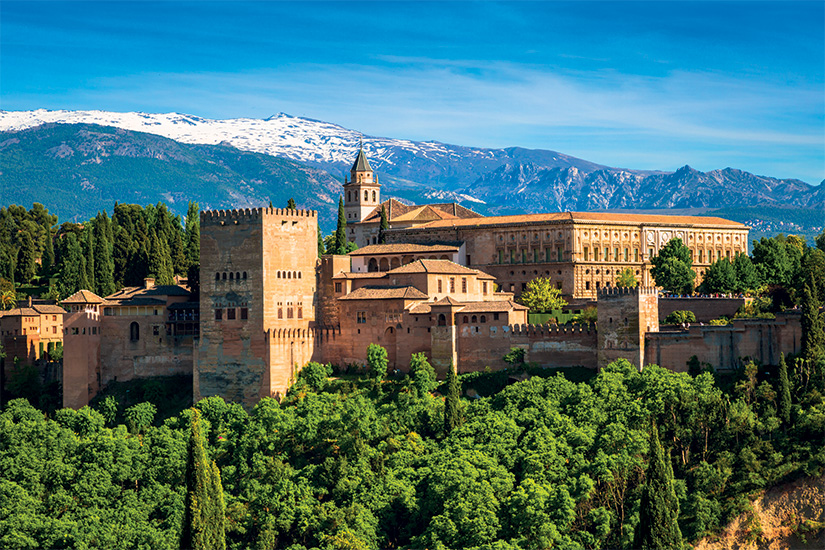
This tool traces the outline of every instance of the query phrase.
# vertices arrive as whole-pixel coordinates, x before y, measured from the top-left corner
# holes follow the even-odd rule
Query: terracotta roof
[[[387,277],[387,272],[347,272],[341,271],[334,275],[332,279],[379,279]]]
[[[466,306],[460,310],[462,313],[487,312],[495,312],[515,310],[527,310],[530,308],[509,300],[507,301],[494,301],[474,302],[463,304]]]
[[[383,244],[369,245],[349,253],[350,256],[359,256],[389,254],[420,253],[453,252],[458,252],[460,247],[458,244],[420,244],[394,243],[392,244]]]
[[[107,299],[102,305],[109,306],[163,306],[167,303],[160,299],[137,295],[132,297],[111,300]]]
[[[31,308],[41,314],[65,314],[66,310],[57,305],[49,304],[34,304]]]
[[[430,304],[432,306],[454,306],[461,305],[461,302],[449,296],[443,298]]]
[[[400,215],[392,219],[393,222],[416,221],[428,221],[451,219],[456,219],[458,217],[428,205],[424,205],[408,212]]]
[[[62,301],[62,303],[66,303],[70,304],[79,303],[98,304],[104,302],[104,298],[103,298],[88,290],[80,290]]]
[[[378,223],[380,220],[380,211],[382,206],[386,208],[387,217],[389,222],[398,221],[409,221],[409,215],[416,211],[421,212],[426,208],[440,212],[440,216],[444,219],[465,218],[477,218],[483,216],[471,210],[456,203],[435,203],[423,205],[406,205],[395,199],[391,198],[380,204],[359,223]]]
[[[3,316],[38,316],[39,314],[35,309],[27,307],[17,307],[3,312]]]
[[[565,212],[563,213],[550,213],[487,217],[451,220],[442,220],[430,222],[422,227],[429,228],[478,227],[518,224],[555,222],[557,223],[570,222],[588,222],[630,224],[634,225],[655,224],[686,226],[721,226],[745,229],[745,225],[734,221],[713,217],[654,215],[601,212]]]
[[[426,300],[428,296],[413,286],[406,286],[404,287],[362,287],[357,289],[345,296],[340,298],[341,300],[378,299],[395,299]]]
[[[112,301],[125,300],[139,296],[145,297],[152,296],[189,296],[191,293],[183,287],[178,285],[160,285],[147,289],[144,287],[126,287],[106,297],[105,301]]]
[[[416,273],[458,274],[476,274],[483,277],[493,278],[482,272],[462,266],[449,260],[442,260],[422,259],[391,270],[387,274]]]

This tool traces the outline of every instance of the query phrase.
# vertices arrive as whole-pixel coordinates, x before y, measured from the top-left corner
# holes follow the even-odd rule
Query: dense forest
[[[111,219],[105,211],[82,223],[65,222],[59,225],[56,217],[40,204],[35,203],[30,210],[14,205],[0,209],[0,280],[17,287],[21,293],[38,294],[54,299],[62,299],[81,289],[88,289],[104,297],[125,286],[140,286],[146,276],[153,276],[158,284],[174,284],[176,276],[187,277],[191,270],[196,274],[199,263],[199,211],[197,203],[190,203],[185,221],[171,213],[164,203],[144,207],[130,204],[115,204]]]
[[[471,373],[439,384],[423,356],[413,356],[410,376],[383,379],[379,358],[366,375],[332,377],[331,367],[309,363],[282,403],[266,398],[250,412],[212,396],[166,420],[155,418],[156,407],[147,402],[124,409],[111,397],[78,411],[64,409],[47,416],[22,399],[9,402],[0,416],[0,545],[4,548],[178,548],[182,537],[191,542],[193,503],[217,502],[200,515],[221,525],[208,533],[224,535],[227,548],[483,548],[508,549],[637,547],[637,528],[665,505],[680,527],[673,536],[688,543],[715,531],[740,513],[752,513],[750,498],[765,488],[800,476],[821,474],[825,463],[825,382],[821,370],[807,371],[794,359],[773,369],[750,363],[733,377],[719,378],[709,371],[694,376],[650,366],[641,372],[620,360],[580,383],[527,366],[509,373]],[[193,449],[201,453],[203,478],[198,484],[193,477]],[[191,443],[197,415],[201,441]],[[751,536],[759,537],[758,524],[749,525]],[[526,372],[535,376],[505,385]]]

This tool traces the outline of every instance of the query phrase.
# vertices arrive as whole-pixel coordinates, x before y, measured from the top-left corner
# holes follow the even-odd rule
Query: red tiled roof
[[[405,287],[385,287],[381,288],[369,287],[362,287],[357,289],[343,297],[339,300],[383,299],[394,299],[427,300],[427,295],[414,287],[410,286]]]
[[[527,310],[528,308],[511,300],[502,301],[464,302],[458,302],[449,298],[450,305],[459,305],[458,313],[480,313]],[[429,302],[416,305],[409,310],[409,313],[416,315],[431,314],[433,306],[446,305],[445,300],[441,300],[438,302]]]
[[[62,301],[62,303],[66,303],[70,304],[79,303],[98,304],[104,302],[104,298],[103,298],[88,290],[80,290]]]
[[[655,215],[600,212],[565,212],[561,213],[550,213],[487,217],[452,220],[440,220],[427,223],[423,227],[428,228],[479,227],[516,224],[557,222],[591,222],[641,225],[648,224],[656,224],[686,226],[723,226],[733,228],[747,228],[744,224],[726,219],[713,217]]]
[[[398,221],[400,217],[405,216],[416,210],[420,211],[425,208],[433,209],[442,213],[444,218],[461,218],[459,219],[481,217],[481,215],[471,210],[456,203],[437,203],[422,205],[406,205],[392,198],[383,202],[379,205],[359,223],[378,223],[380,220],[380,213],[382,205],[386,210],[388,221]]]
[[[397,243],[383,244],[369,245],[349,253],[349,256],[359,256],[389,254],[420,253],[455,252],[459,252],[459,246],[452,244],[419,244]]]
[[[481,278],[489,278],[493,279],[494,277],[480,271],[465,267],[448,260],[443,260],[421,259],[391,270],[387,274],[415,273],[458,274],[472,274],[477,275]]]

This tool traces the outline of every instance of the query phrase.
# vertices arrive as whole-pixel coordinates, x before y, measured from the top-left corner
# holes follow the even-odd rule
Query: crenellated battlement
[[[595,334],[595,328],[590,325],[577,324],[569,325],[537,324],[516,324],[514,325],[509,325],[509,330],[514,334],[532,336],[545,335],[549,336],[578,334],[583,333],[590,334],[591,330]]]
[[[304,219],[317,220],[317,211],[305,209],[296,209],[278,208],[261,207],[257,208],[253,208],[222,210],[205,210],[200,213],[201,225],[219,225],[227,222],[240,223],[256,222],[267,218],[276,218],[288,220],[299,220]]]
[[[625,296],[650,295],[658,295],[658,290],[654,287],[608,287],[597,290],[597,295],[598,299]]]

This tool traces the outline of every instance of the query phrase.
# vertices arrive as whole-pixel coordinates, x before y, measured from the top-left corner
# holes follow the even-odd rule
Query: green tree
[[[659,439],[658,429],[654,422],[650,434],[649,459],[645,484],[641,496],[639,522],[636,528],[633,548],[648,550],[677,549],[682,548],[682,535],[678,525],[679,509],[679,502],[675,494],[672,468],[668,454],[663,449]]]
[[[561,290],[553,286],[551,279],[544,277],[537,277],[528,282],[526,289],[521,295],[520,300],[523,305],[527,306],[532,313],[543,313],[564,307],[567,303],[561,296]]]
[[[780,234],[770,238],[762,237],[759,242],[754,241],[751,257],[759,275],[761,284],[781,285],[786,287],[790,286],[795,271],[794,264],[794,258],[797,249],[793,244],[789,244],[788,239],[785,235]]]
[[[347,244],[346,227],[347,225],[343,199],[343,195],[339,197],[337,226],[335,234],[335,250],[334,254],[347,254]]]
[[[389,225],[386,210],[383,204],[380,211],[380,220],[378,238],[378,244],[386,244],[386,232],[389,228]]]
[[[51,232],[51,226],[47,227],[44,227],[45,231],[45,245],[41,261],[41,272],[43,276],[47,278],[51,275],[53,266],[55,265],[55,253],[54,249],[53,236]]]
[[[293,198],[290,197],[288,200],[287,207],[287,209],[294,210],[296,209],[296,204]]]
[[[29,232],[24,231],[19,234],[17,241],[18,243],[18,252],[16,264],[15,280],[21,283],[28,283],[35,276],[37,269],[37,262],[38,254],[35,241]]]
[[[524,348],[516,347],[511,347],[507,354],[504,355],[502,359],[506,363],[511,367],[514,367],[524,365],[525,361],[526,351]]]
[[[215,463],[208,460],[203,436],[201,432],[201,416],[199,411],[194,408],[190,410],[190,429],[188,445],[188,456],[186,468],[186,493],[183,528],[180,547],[195,550],[225,550],[225,508],[219,472]]]
[[[632,268],[628,267],[619,273],[616,281],[616,286],[624,288],[633,288],[637,287],[639,283],[635,276],[634,272]]]
[[[152,425],[157,409],[155,405],[149,402],[143,402],[128,408],[124,411],[124,416],[127,425],[131,433],[139,433],[143,431],[147,428]]]
[[[686,323],[695,323],[696,319],[695,315],[692,311],[684,310],[678,310],[670,313],[664,320],[664,324],[682,325]]]
[[[320,257],[326,253],[323,234],[319,223],[317,229],[317,249],[318,257]]]
[[[84,225],[83,238],[83,242],[84,256],[86,260],[85,271],[88,285],[87,289],[94,291],[97,289],[96,281],[95,277],[96,273],[96,269],[93,221]]]
[[[116,289],[114,279],[114,264],[112,258],[112,244],[109,238],[111,231],[111,222],[106,213],[98,213],[93,225],[94,229],[94,253],[96,260],[94,268],[95,272],[95,281],[96,285],[95,292],[104,297],[115,292]]]
[[[737,287],[737,278],[736,271],[732,263],[726,258],[721,258],[710,265],[704,274],[702,283],[699,291],[707,293],[730,293],[735,291]]]
[[[787,366],[784,353],[781,352],[779,366],[779,390],[778,415],[781,421],[787,426],[790,424],[791,400],[790,384],[788,375]]]
[[[423,352],[411,354],[410,369],[414,385],[420,397],[433,391],[438,385],[436,378],[435,371],[428,361],[425,354]]]
[[[822,251],[825,252],[825,228],[815,239],[815,243],[817,248]]]
[[[367,360],[371,375],[378,380],[382,380],[386,378],[388,370],[388,359],[387,350],[381,346],[376,344],[369,344],[367,351]]]
[[[695,274],[692,268],[692,262],[689,248],[678,238],[674,238],[661,248],[658,255],[654,256],[651,260],[653,267],[651,271],[657,285],[667,291],[679,294],[692,294],[694,286]]]
[[[736,292],[744,292],[756,290],[759,285],[759,275],[751,259],[747,254],[739,253],[734,259],[733,264],[736,274],[737,283],[736,288]]]
[[[174,284],[174,276],[170,252],[165,240],[159,238],[157,234],[154,230],[150,230],[149,273],[155,276],[157,284],[162,285],[170,285]]]
[[[444,409],[444,428],[446,435],[462,424],[460,405],[460,383],[454,365],[451,364],[448,371],[447,378],[447,392]]]
[[[806,285],[803,290],[801,328],[802,328],[801,349],[802,358],[811,365],[817,364],[819,360],[825,356],[825,327],[823,321],[823,316],[820,312],[820,304],[816,296],[812,291],[810,285]]]
[[[199,264],[200,246],[200,231],[199,208],[199,203],[190,201],[188,207],[185,222],[186,246],[186,254],[190,265]]]
[[[308,362],[301,370],[298,376],[299,380],[304,380],[309,387],[316,391],[322,390],[328,381],[328,377],[332,375],[333,371],[331,365],[314,362]]]

